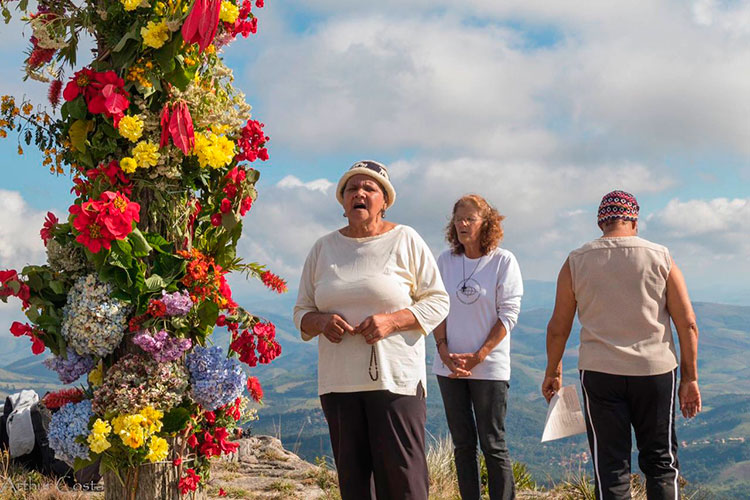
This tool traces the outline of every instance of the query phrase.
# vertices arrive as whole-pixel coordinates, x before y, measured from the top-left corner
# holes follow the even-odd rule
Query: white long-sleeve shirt
[[[509,251],[498,247],[479,259],[470,259],[447,250],[438,257],[438,264],[445,287],[450,296],[450,311],[446,320],[447,344],[450,353],[473,353],[483,345],[492,327],[500,320],[505,327],[507,334],[482,362],[471,370],[472,375],[464,378],[491,380],[509,380],[511,371],[510,362],[510,344],[511,332],[517,321],[523,293],[523,284],[519,266],[513,254]],[[451,372],[442,362],[440,356],[436,353],[433,365],[433,373],[447,377]]]
[[[294,312],[295,325],[301,331],[302,317],[309,312],[337,313],[354,328],[370,315],[395,312],[406,308],[414,314],[421,328],[394,333],[374,344],[376,358],[373,362],[371,348],[362,335],[345,335],[339,344],[332,343],[323,335],[318,335],[318,393],[388,390],[396,394],[415,395],[420,382],[426,391],[425,335],[434,329],[448,314],[449,299],[442,283],[434,257],[422,238],[411,227],[399,225],[384,234],[362,238],[349,238],[336,231],[321,237],[314,245],[305,262]],[[309,341],[312,337],[302,331],[302,338]],[[377,379],[373,380],[375,373],[375,361],[377,365]]]

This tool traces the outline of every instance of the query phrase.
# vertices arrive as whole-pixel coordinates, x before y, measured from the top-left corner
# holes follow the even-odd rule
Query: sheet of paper
[[[585,423],[575,385],[570,386],[562,387],[559,392],[554,395],[549,404],[546,420],[541,442],[545,442],[570,436],[586,432]]]

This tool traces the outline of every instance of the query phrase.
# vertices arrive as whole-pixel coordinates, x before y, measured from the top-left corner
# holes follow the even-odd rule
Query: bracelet
[[[436,339],[436,348],[438,348],[443,344],[447,344],[447,340],[444,338],[442,339]]]

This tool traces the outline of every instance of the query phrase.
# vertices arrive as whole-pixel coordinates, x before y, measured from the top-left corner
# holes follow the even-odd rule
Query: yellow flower
[[[103,378],[103,366],[101,360],[98,365],[88,373],[88,379],[89,383],[93,386],[98,386],[102,384]]]
[[[134,143],[138,141],[142,136],[144,124],[142,120],[137,116],[129,116],[127,115],[120,119],[118,130],[120,135],[125,138]]]
[[[141,4],[141,0],[120,0],[124,7],[126,11],[130,11],[134,10]]]
[[[95,422],[92,427],[92,434],[98,434],[106,437],[112,431],[110,424],[105,420],[98,418]]]
[[[157,145],[147,141],[141,141],[133,148],[132,153],[133,157],[139,167],[144,168],[152,167],[156,165],[160,156]]]
[[[211,132],[195,134],[195,140],[194,153],[198,158],[199,163],[202,168],[209,167],[216,169],[228,165],[234,157],[234,143],[224,136],[219,136]]]
[[[143,445],[145,438],[144,430],[142,424],[146,422],[146,418],[138,413],[133,415],[121,415],[113,419],[112,424],[115,434],[119,435],[124,444],[132,448],[137,448]]]
[[[154,463],[163,460],[167,457],[168,453],[168,444],[166,440],[162,438],[156,436],[152,436],[149,443],[149,449],[148,453],[145,458]]]
[[[145,408],[139,413],[146,419],[143,424],[149,434],[152,434],[161,430],[162,426],[161,418],[163,417],[163,411],[157,410],[150,406],[149,406]]]
[[[100,435],[94,434],[90,434],[87,439],[88,444],[90,449],[95,453],[101,453],[111,447],[111,443],[104,437]]]
[[[170,32],[165,20],[162,20],[159,24],[152,21],[149,21],[146,26],[141,28],[140,33],[143,39],[144,45],[154,48],[158,48],[162,47],[169,37]]]
[[[120,162],[120,168],[126,173],[133,173],[137,169],[138,165],[135,159],[131,157],[124,157]]]
[[[232,2],[227,0],[221,1],[220,14],[220,20],[232,24],[236,21],[239,15],[239,10],[237,6]]]

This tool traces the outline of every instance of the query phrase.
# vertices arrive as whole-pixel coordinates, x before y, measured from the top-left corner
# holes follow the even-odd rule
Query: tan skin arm
[[[667,281],[667,308],[678,333],[680,348],[680,382],[678,391],[681,412],[685,418],[692,418],[700,412],[702,408],[700,392],[698,384],[697,361],[698,338],[699,334],[695,316],[682,272],[672,260],[672,266]]]
[[[346,332],[352,335],[359,334],[364,336],[368,344],[373,344],[395,332],[420,328],[420,326],[414,314],[409,309],[404,309],[388,314],[378,314],[367,317],[358,326],[353,327],[340,315],[333,313],[309,312],[302,317],[301,328],[304,333],[314,336],[322,334],[333,343],[339,343]]]
[[[457,366],[451,356],[447,344],[447,329],[445,319],[434,329],[433,334],[437,346],[438,353],[443,364],[452,372],[450,376],[452,377],[459,376],[467,376],[471,373]]]
[[[562,358],[575,316],[577,305],[573,289],[572,276],[568,260],[565,261],[558,276],[555,307],[547,328],[547,337],[546,341],[547,351],[547,365],[541,391],[548,403],[555,393],[559,391],[562,385]]]

